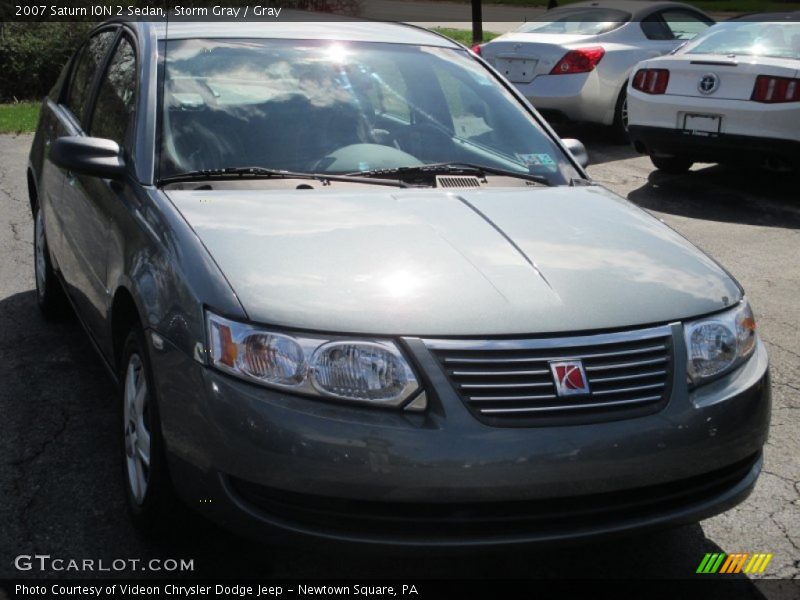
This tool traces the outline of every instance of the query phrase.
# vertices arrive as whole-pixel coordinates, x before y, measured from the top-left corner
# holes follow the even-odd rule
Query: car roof
[[[372,42],[461,48],[462,46],[449,38],[421,27],[406,24],[339,18],[316,14],[294,12],[278,21],[171,21],[167,23],[162,21],[140,22],[134,25],[140,29],[154,31],[158,39],[221,38],[330,40],[360,42]]]
[[[567,11],[582,8],[601,8],[621,10],[632,14],[632,21],[646,16],[656,11],[671,8],[688,8],[700,12],[699,10],[684,3],[664,1],[665,2],[657,2],[637,0],[593,0],[564,5],[552,10],[555,11]],[[547,11],[541,16],[546,17]]]
[[[800,11],[789,11],[785,12],[769,12],[751,13],[740,15],[733,17],[728,20],[735,21],[770,22],[800,22]]]

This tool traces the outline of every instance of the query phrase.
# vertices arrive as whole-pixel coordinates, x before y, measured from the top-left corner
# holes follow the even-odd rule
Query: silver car
[[[142,528],[160,527],[183,503],[232,529],[264,539],[305,539],[426,546],[486,545],[587,538],[703,519],[743,501],[759,477],[770,414],[768,359],[743,290],[724,269],[658,220],[588,179],[582,165],[517,91],[463,47],[431,32],[393,23],[175,23],[152,23],[105,23],[93,31],[44,102],[28,169],[39,305],[49,318],[71,304],[118,385],[120,464],[132,518]]]
[[[478,47],[478,52],[528,98],[541,113],[553,122],[568,120],[612,125],[623,135],[627,127],[626,85],[634,66],[640,61],[667,54],[715,23],[708,15],[688,5],[674,2],[647,2],[632,0],[605,2],[580,2],[546,12],[513,32],[506,34]]]

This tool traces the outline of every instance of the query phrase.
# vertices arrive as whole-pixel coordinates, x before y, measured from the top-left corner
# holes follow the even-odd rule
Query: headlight
[[[334,340],[267,330],[247,324],[229,320],[206,312],[210,364],[222,371],[259,384],[309,395],[391,407],[403,406],[420,387],[413,371],[401,352],[393,342],[384,340]]]
[[[743,300],[733,309],[715,316],[685,324],[684,332],[688,358],[688,376],[693,385],[699,385],[734,369],[752,355],[756,344],[756,326],[752,311],[747,300]]]

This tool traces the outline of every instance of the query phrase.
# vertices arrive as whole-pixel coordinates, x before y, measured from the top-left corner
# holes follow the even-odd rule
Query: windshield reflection
[[[747,21],[722,23],[709,30],[707,34],[687,46],[687,54],[708,54],[773,57],[800,60],[800,23],[746,22]]]
[[[347,173],[449,162],[468,163],[527,174],[542,175],[554,184],[563,184],[578,175],[560,151],[513,96],[465,51],[446,48],[391,44],[285,40],[220,40],[188,39],[167,42],[162,125],[161,178],[193,171],[248,166],[303,172]]]

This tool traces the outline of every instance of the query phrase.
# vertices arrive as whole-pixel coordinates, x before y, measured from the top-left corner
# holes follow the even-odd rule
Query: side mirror
[[[120,147],[115,141],[107,139],[81,136],[66,136],[55,139],[50,151],[50,158],[54,164],[64,169],[86,175],[112,179],[119,178],[124,174],[125,166]]]
[[[583,143],[576,139],[567,138],[562,140],[562,142],[566,148],[572,155],[581,167],[587,167],[589,163],[588,153]]]

